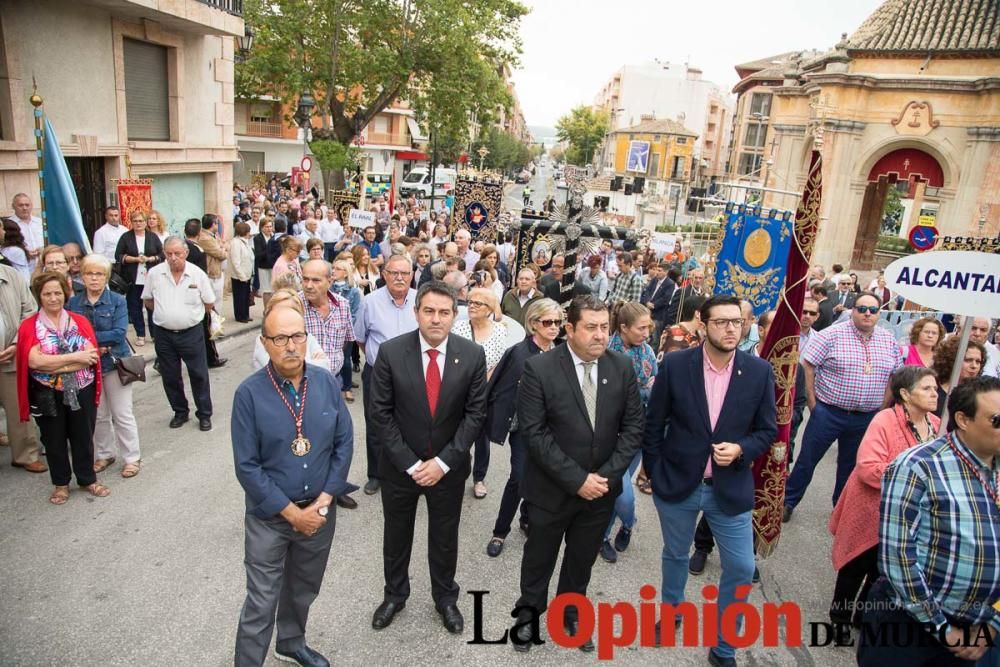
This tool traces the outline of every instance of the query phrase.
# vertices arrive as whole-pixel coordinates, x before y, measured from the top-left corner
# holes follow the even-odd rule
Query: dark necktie
[[[427,369],[425,378],[427,395],[429,407],[432,418],[435,414],[441,387],[441,377],[439,368],[436,360],[440,352],[434,349],[428,349],[427,353],[429,357],[429,363]]]

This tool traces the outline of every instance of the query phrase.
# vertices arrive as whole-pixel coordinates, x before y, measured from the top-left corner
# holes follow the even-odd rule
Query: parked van
[[[429,167],[422,166],[413,168],[403,179],[400,188],[400,195],[405,197],[412,194],[421,198],[429,198],[431,194],[431,176]],[[435,197],[449,195],[454,190],[457,173],[455,169],[447,168],[436,168],[434,176],[435,180],[434,189]]]

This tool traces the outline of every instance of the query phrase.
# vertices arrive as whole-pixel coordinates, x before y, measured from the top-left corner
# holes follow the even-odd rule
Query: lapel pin
[[[606,385],[607,384],[607,380],[606,378],[602,380],[602,384]]]
[[[737,370],[737,375],[742,375],[742,371],[741,370]]]
[[[459,363],[459,359],[455,358],[457,359],[454,359],[454,364],[458,364]]]

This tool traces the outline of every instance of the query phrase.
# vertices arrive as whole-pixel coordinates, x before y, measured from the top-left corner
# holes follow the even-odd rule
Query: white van
[[[421,198],[429,198],[431,194],[431,176],[429,167],[421,166],[413,169],[403,178],[400,187],[400,195],[404,197],[412,194]],[[454,188],[457,175],[457,170],[449,168],[436,168],[434,175],[434,197],[449,195]]]

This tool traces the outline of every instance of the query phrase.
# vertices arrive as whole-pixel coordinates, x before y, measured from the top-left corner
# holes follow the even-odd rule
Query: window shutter
[[[127,117],[127,132],[129,140],[170,141],[168,86],[167,47],[124,38],[125,89]]]

